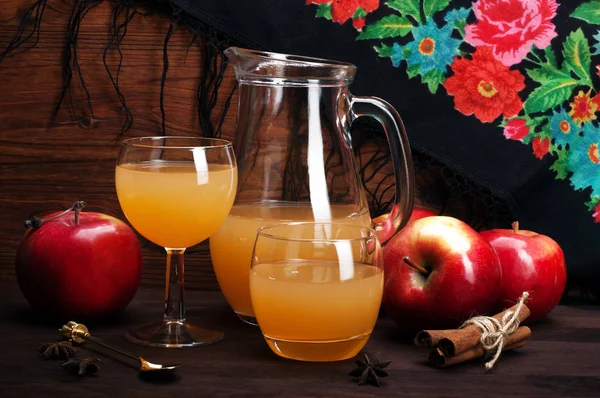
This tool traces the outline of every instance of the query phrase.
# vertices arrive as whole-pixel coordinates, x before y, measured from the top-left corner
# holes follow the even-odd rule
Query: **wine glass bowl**
[[[227,140],[193,137],[143,137],[123,140],[115,172],[116,189],[120,205],[127,219],[140,235],[152,242],[165,248],[167,257],[164,319],[149,325],[144,325],[126,332],[126,338],[135,343],[158,347],[185,347],[209,344],[221,340],[224,335],[220,332],[210,331],[191,324],[185,317],[184,296],[184,253],[186,249],[203,241],[215,232],[227,216],[233,204],[237,187],[237,167],[232,145]]]

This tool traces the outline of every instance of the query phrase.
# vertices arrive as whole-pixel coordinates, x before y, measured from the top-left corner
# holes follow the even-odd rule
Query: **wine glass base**
[[[235,312],[239,319],[240,319],[244,322],[250,325],[254,326],[258,326],[258,324],[256,318],[251,316],[246,315],[239,313]]]
[[[138,326],[125,332],[125,338],[129,341],[137,344],[154,347],[167,348],[177,348],[194,347],[208,345],[221,341],[224,337],[223,332],[208,330],[194,325],[185,320],[181,321],[161,321],[151,324]]]

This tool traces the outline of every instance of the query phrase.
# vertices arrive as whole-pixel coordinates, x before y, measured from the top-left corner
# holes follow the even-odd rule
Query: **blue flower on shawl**
[[[394,43],[392,47],[392,55],[390,56],[393,66],[398,67],[399,67],[401,62],[404,58],[404,56],[403,47],[397,43]]]
[[[458,48],[462,41],[450,36],[454,28],[450,25],[445,25],[440,29],[430,17],[426,24],[418,26],[413,29],[413,34],[414,40],[407,44],[404,48],[404,54],[409,68],[418,66],[420,74],[424,75],[428,72],[434,69],[445,73],[448,65],[452,63],[453,57],[459,54]]]
[[[598,30],[596,35],[593,36],[593,37],[596,41],[596,46],[595,44],[594,49],[595,51],[591,54],[594,55],[600,55],[600,30]]]
[[[469,15],[470,11],[469,9],[466,9],[462,7],[458,9],[455,9],[451,10],[444,16],[444,20],[450,25],[454,25],[458,22],[465,22]]]
[[[600,195],[600,129],[591,123],[586,123],[583,128],[583,137],[577,136],[570,144],[571,149],[567,161],[567,169],[573,173],[570,179],[573,185],[577,189],[584,189],[591,186],[594,195]]]
[[[554,111],[550,121],[550,132],[555,141],[555,145],[559,147],[563,147],[567,144],[570,144],[578,135],[581,130],[579,127],[568,114],[566,110],[561,107],[559,112]]]

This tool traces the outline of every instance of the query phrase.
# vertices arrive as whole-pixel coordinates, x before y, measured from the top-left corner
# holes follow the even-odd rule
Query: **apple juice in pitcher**
[[[218,230],[210,239],[210,252],[214,270],[221,290],[229,304],[238,316],[246,322],[252,324],[256,323],[251,301],[249,286],[250,264],[257,231],[262,226],[291,221],[314,221],[313,207],[308,203],[262,202],[264,203],[234,205],[228,217]],[[371,222],[369,213],[367,208],[356,211],[353,205],[336,204],[330,206],[331,222],[340,223],[345,223],[358,226],[370,226]]]
[[[234,70],[238,84],[238,99],[236,128],[232,138],[238,169],[238,188],[234,205],[227,219],[210,239],[210,250],[213,267],[221,289],[229,304],[242,320],[255,325],[256,321],[249,290],[250,266],[258,229],[263,226],[284,222],[312,221],[384,229],[383,225],[372,226],[367,190],[362,183],[363,166],[358,164],[351,129],[352,122],[361,117],[373,117],[382,124],[390,145],[395,177],[395,198],[390,218],[393,231],[390,236],[405,225],[412,211],[414,178],[409,142],[400,117],[392,106],[379,98],[354,96],[348,91],[356,70],[355,65],[331,60],[229,47],[223,51]],[[315,256],[302,252],[303,259],[313,261]]]

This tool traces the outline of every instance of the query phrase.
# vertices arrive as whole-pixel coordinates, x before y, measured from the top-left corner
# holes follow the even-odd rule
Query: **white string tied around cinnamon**
[[[506,311],[500,321],[492,317],[482,316],[474,317],[468,320],[460,326],[461,329],[471,325],[477,326],[482,332],[480,339],[481,346],[487,353],[494,353],[492,357],[485,364],[486,369],[492,369],[506,344],[508,336],[516,331],[519,326],[519,314],[530,293],[524,292],[519,300],[518,304],[514,311]]]

